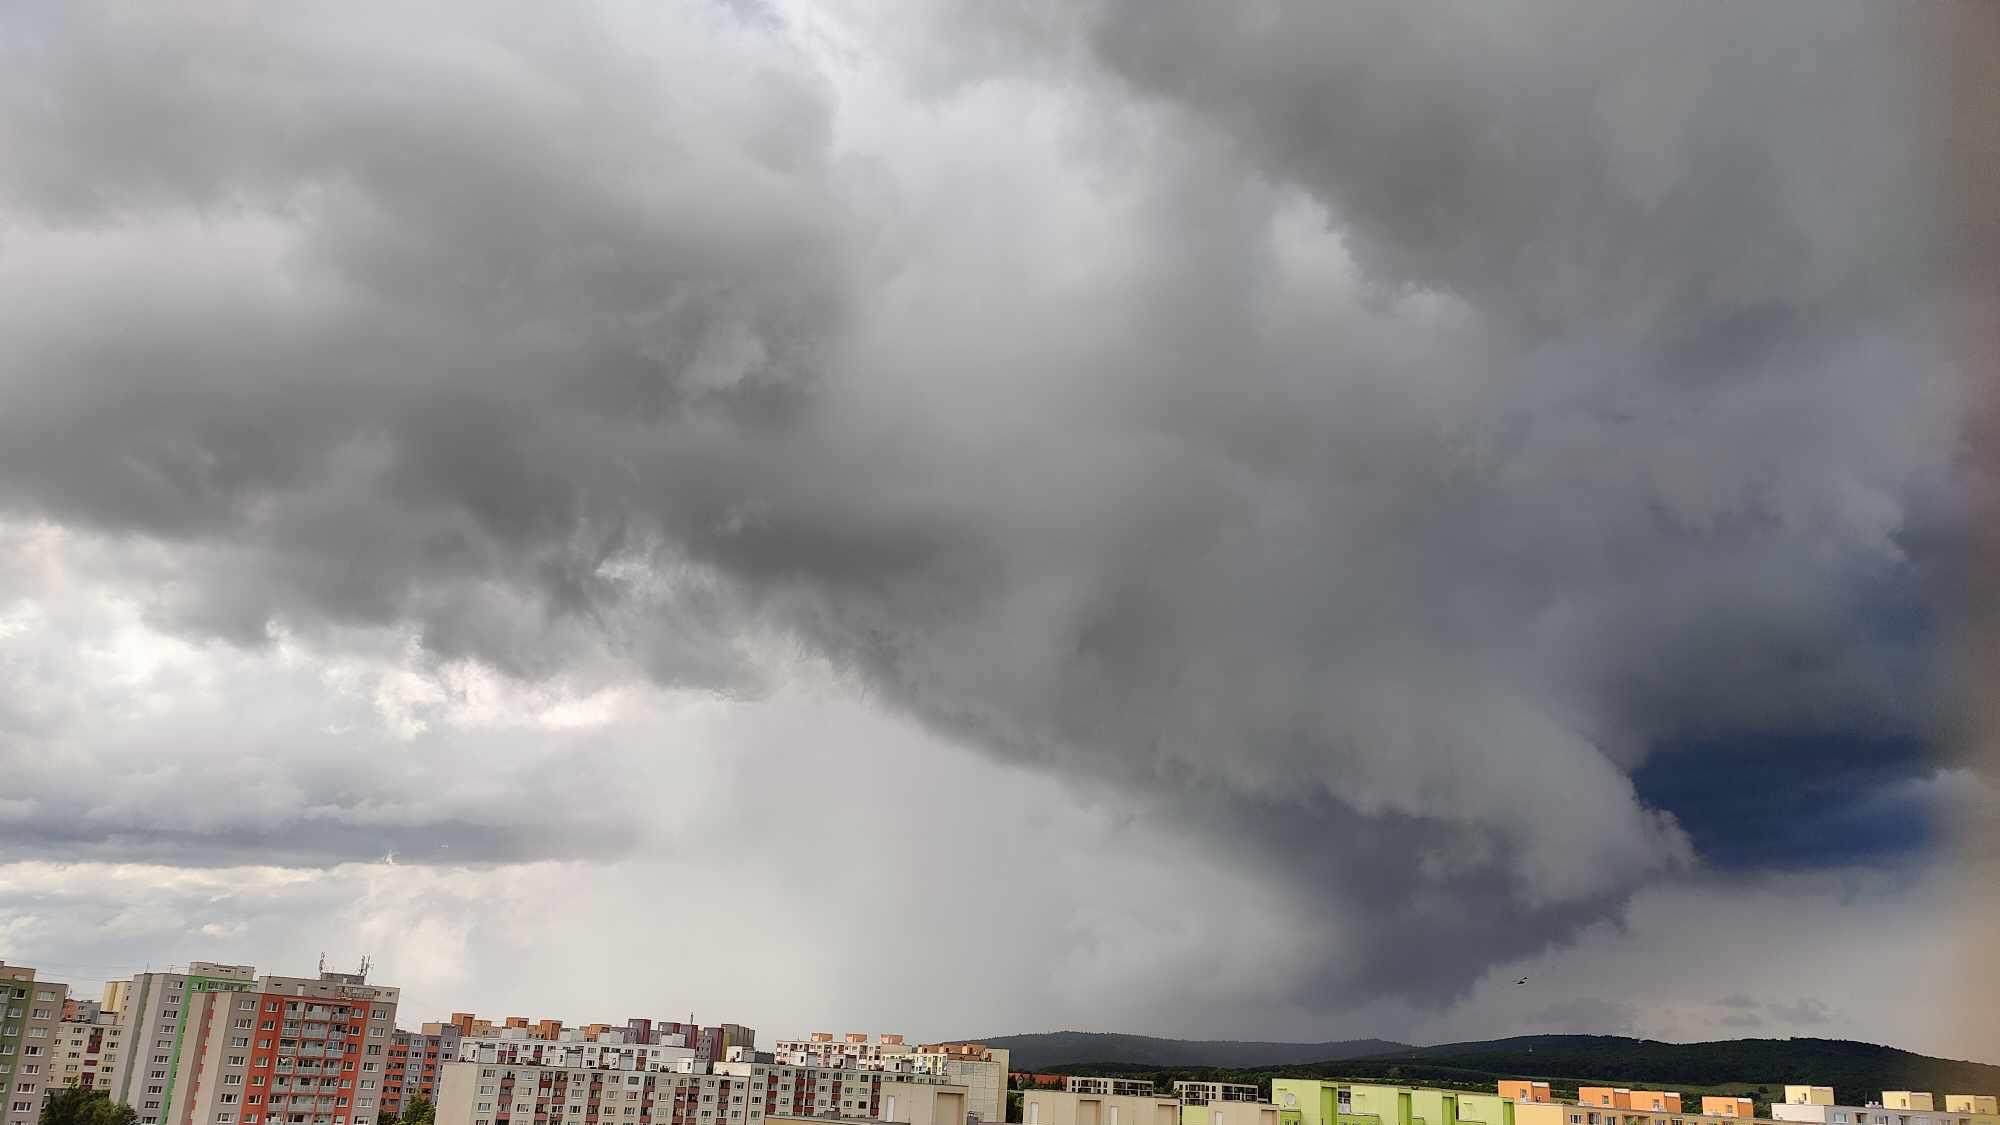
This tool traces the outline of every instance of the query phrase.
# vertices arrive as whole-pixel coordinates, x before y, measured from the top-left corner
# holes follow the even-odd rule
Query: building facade
[[[901,1034],[885,1033],[872,1039],[867,1033],[850,1032],[838,1037],[831,1033],[813,1032],[804,1040],[780,1040],[773,1045],[773,1057],[788,1064],[828,1068],[848,1066],[872,1070],[909,1071],[914,1069],[916,1049]]]
[[[910,1120],[920,1104],[931,1106],[940,1091],[955,1094],[962,1107],[965,1089],[921,1076],[900,1076],[851,1067],[823,1068],[748,1061],[709,1063],[692,1058],[657,1062],[642,1070],[634,1058],[601,1055],[596,1066],[550,1066],[461,1060],[444,1066],[437,1104],[437,1125],[762,1125],[770,1117],[852,1118],[874,1120]]]
[[[1003,1048],[992,1048],[977,1042],[948,1042],[920,1045],[914,1056],[914,1073],[936,1077],[947,1083],[964,1087],[967,1092],[969,1114],[980,1122],[1001,1123],[1006,1122],[1006,1099],[1011,1052]]]
[[[1073,1090],[1054,1091],[1037,1089],[1023,1092],[1023,1122],[1027,1125],[1180,1125],[1182,1108],[1178,1099],[1152,1094],[1148,1083],[1148,1091],[1142,1095]]]
[[[1906,1091],[1885,1091],[1881,1102],[1867,1105],[1837,1104],[1830,1086],[1786,1086],[1785,1102],[1773,1102],[1772,1117],[1780,1121],[1828,1125],[2000,1125],[2000,1101],[1989,1095],[1945,1094],[1942,1109],[1918,1107],[1937,1105],[1931,1094]]]
[[[145,973],[134,978],[125,998],[124,1033],[114,1074],[114,1097],[134,1108],[141,1125],[372,1125],[377,1119],[399,992],[395,988],[368,984],[361,974],[323,972],[317,977],[256,976],[253,966],[195,962],[183,973]]]
[[[1066,1080],[1064,1090],[1070,1093],[1100,1096],[1142,1097],[1154,1096],[1154,1084],[1151,1080],[1111,1077],[1070,1076]]]
[[[60,1084],[56,1077],[58,1032],[68,991],[66,984],[37,979],[35,969],[0,962],[0,1085],[4,1085],[4,1097],[0,1097],[0,1125],[36,1125],[43,1099],[51,1086]]]
[[[1279,1109],[1279,1125],[1563,1125],[1743,1125],[1744,1117],[1694,1114],[1652,1109],[1655,1099],[1646,1096],[1630,1107],[1546,1102],[1487,1094],[1299,1079],[1277,1079],[1272,1082],[1273,1099]],[[1662,1096],[1657,1102],[1663,1106],[1669,1102]]]
[[[419,1096],[435,1104],[442,1064],[457,1060],[461,1038],[459,1026],[454,1023],[424,1023],[418,1032],[393,1031],[385,1074],[381,1106],[383,1118],[399,1114],[408,1102]]]
[[[1274,1105],[1255,1100],[1216,1100],[1200,1103],[1181,1102],[1180,1125],[1278,1125],[1278,1112]]]
[[[170,1111],[172,1085],[186,1026],[185,1013],[191,995],[207,990],[246,990],[255,986],[255,967],[198,961],[189,964],[185,972],[146,972],[127,981],[118,1002],[123,1032],[114,1064],[113,1100],[133,1107],[143,1125],[157,1125]]]
[[[1175,1081],[1173,1085],[1176,1097],[1185,1105],[1203,1105],[1218,1101],[1261,1102],[1260,1091],[1258,1085],[1228,1083]]]
[[[76,1012],[76,1018],[65,1019],[59,1026],[57,1047],[58,1061],[56,1078],[61,1085],[102,1091],[110,1095],[115,1087],[115,1075],[124,1030],[115,1013],[102,1011],[96,1002],[89,1002]]]

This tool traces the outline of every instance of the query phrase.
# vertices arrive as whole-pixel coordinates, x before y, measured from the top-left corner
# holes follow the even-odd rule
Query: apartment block
[[[652,1070],[677,1068],[683,1061],[707,1062],[696,1055],[692,1047],[628,1044],[610,1036],[595,1042],[582,1039],[560,1040],[509,1038],[504,1033],[498,1036],[459,1038],[457,1045],[457,1061],[506,1066],[538,1066],[556,1068]]]
[[[863,1069],[896,1071],[913,1069],[916,1047],[906,1042],[903,1035],[887,1033],[872,1039],[867,1033],[850,1032],[838,1037],[828,1032],[813,1032],[805,1040],[781,1040],[774,1044],[773,1053],[776,1058],[789,1064],[829,1068],[851,1065]]]
[[[976,1042],[962,1041],[912,1045],[902,1035],[886,1033],[872,1039],[867,1033],[851,1032],[839,1037],[827,1032],[814,1032],[806,1039],[780,1040],[774,1045],[773,1060],[784,1064],[927,1075],[968,1089],[968,1110],[977,1121],[1005,1122],[1009,1052]]]
[[[87,1002],[72,1009],[73,1016],[62,1021],[57,1030],[55,1077],[61,1085],[103,1091],[109,1094],[114,1090],[116,1069],[124,1030],[115,1013],[105,1011],[95,1002]]]
[[[1498,1084],[1498,1096],[1517,1101],[1535,1103],[1549,1103],[1553,1101],[1550,1084],[1544,1081],[1520,1080],[1500,1080]]]
[[[1936,1109],[1933,1096],[1930,1092],[1901,1091],[1884,1091],[1882,1098],[1885,1108],[1928,1112]]]
[[[1578,1104],[1597,1107],[1654,1112],[1679,1113],[1682,1109],[1682,1098],[1679,1092],[1611,1087],[1580,1087],[1578,1093]],[[1737,1099],[1721,1099],[1733,1102]]]
[[[1926,1102],[1935,1103],[1928,1095],[1914,1096],[1908,1091],[1885,1091],[1881,1102],[1867,1105],[1848,1105],[1832,1101],[1832,1091],[1829,1087],[1786,1086],[1786,1101],[1772,1103],[1772,1117],[1778,1121],[1809,1123],[1813,1125],[2000,1125],[2000,1106],[1992,1096],[1965,1094],[1945,1095],[1943,1109],[1921,1109],[1916,1107]]]
[[[1010,1065],[1010,1052],[1003,1048],[992,1048],[982,1043],[961,1041],[920,1045],[913,1056],[914,1074],[931,1076],[967,1089],[967,1110],[976,1121],[994,1123],[1006,1122],[1007,1077]]]
[[[113,1100],[133,1107],[144,1125],[157,1125],[170,1111],[170,1090],[179,1061],[190,994],[206,991],[247,990],[255,986],[255,967],[196,961],[188,965],[185,972],[149,972],[136,975],[117,996],[123,1034],[113,1066]]]
[[[56,1080],[58,1030],[68,992],[66,984],[37,979],[35,969],[0,962],[0,1089],[0,1125],[36,1125],[47,1089],[59,1084]]]
[[[640,1070],[635,1059],[600,1055],[596,1067],[489,1064],[463,1060],[445,1065],[438,1101],[438,1125],[761,1125],[772,1116],[900,1120],[916,1113],[920,1102],[931,1106],[939,1091],[954,1093],[962,1107],[965,1088],[917,1076],[897,1076],[850,1067],[820,1068],[747,1061],[709,1063],[691,1058],[655,1062]],[[904,1117],[883,1117],[890,1108]]]
[[[1644,1095],[1629,1107],[1588,1103],[1570,1104],[1535,1101],[1500,1095],[1310,1080],[1274,1079],[1272,1097],[1278,1108],[1279,1125],[1547,1125],[1740,1125],[1744,1118],[1699,1115],[1652,1109],[1655,1091],[1637,1091]],[[1656,1102],[1664,1107],[1670,1101],[1662,1095]],[[1506,1088],[1518,1094],[1518,1085]]]
[[[460,1028],[456,1023],[424,1023],[418,1032],[396,1030],[392,1035],[381,1100],[381,1116],[385,1117],[400,1113],[407,1102],[420,1097],[435,1103],[442,1064],[457,1060],[461,1039]]]
[[[1098,1096],[1154,1097],[1154,1083],[1149,1079],[1138,1079],[1110,1077],[1069,1076],[1065,1083],[1065,1092]]]
[[[317,977],[257,976],[252,966],[195,962],[183,973],[147,973],[134,977],[126,999],[125,1030],[114,1086],[117,1099],[133,1106],[142,1125],[369,1125],[377,1119],[399,991],[392,987],[369,985],[362,974],[323,972]]]
[[[1147,1092],[1140,1094],[1123,1094],[1071,1089],[1062,1091],[1032,1090],[1023,1092],[1023,1121],[1028,1125],[1180,1125],[1182,1109],[1176,1098],[1158,1096],[1150,1092],[1150,1083],[1146,1083]]]
[[[1205,1105],[1212,1102],[1261,1102],[1260,1089],[1254,1084],[1176,1081],[1173,1085],[1176,1097],[1185,1105]]]
[[[1749,1118],[1754,1116],[1754,1102],[1748,1098],[1721,1096],[1703,1096],[1701,1102],[1701,1115],[1728,1118]]]

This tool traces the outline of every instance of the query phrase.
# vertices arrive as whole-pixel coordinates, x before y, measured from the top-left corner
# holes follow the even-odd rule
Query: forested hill
[[[1114,1062],[1143,1067],[1254,1067],[1328,1061],[1409,1049],[1408,1045],[1379,1038],[1311,1043],[1232,1041],[1191,1041],[1126,1034],[1061,1031],[984,1038],[978,1041],[1010,1050],[1010,1064],[1013,1070],[1041,1070],[1060,1063]]]
[[[1398,1049],[1362,1060],[1371,1068],[1427,1063],[1496,1077],[1516,1074],[1541,1078],[1694,1087],[1733,1085],[1767,1086],[1779,1098],[1786,1083],[1832,1085],[1842,1103],[1853,1104],[1878,1099],[1886,1089],[2000,1093],[2000,1066],[1936,1058],[1881,1045],[1830,1039],[1744,1039],[1684,1044],[1606,1036],[1547,1035]],[[1350,1060],[1335,1060],[1351,1071]]]
[[[1573,1092],[1578,1084],[1648,1085],[1687,1091],[1744,1093],[1766,1104],[1789,1083],[1832,1085],[1842,1103],[1857,1104],[1879,1099],[1885,1089],[1911,1089],[1937,1092],[2000,1093],[2000,1066],[1931,1057],[1886,1046],[1831,1039],[1745,1039],[1686,1044],[1608,1036],[1543,1035],[1418,1047],[1363,1040],[1319,1044],[1186,1041],[1127,1035],[1062,1032],[985,1039],[987,1043],[1011,1048],[1013,1069],[1152,1074],[1164,1081],[1173,1076],[1162,1072],[1220,1072],[1211,1076],[1265,1082],[1272,1076],[1319,1076],[1486,1089],[1499,1077],[1547,1078],[1560,1091]]]

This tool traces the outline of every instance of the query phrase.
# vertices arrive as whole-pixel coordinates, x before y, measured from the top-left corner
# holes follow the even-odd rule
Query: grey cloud
[[[1549,5],[1500,23],[1484,6],[1105,6],[980,41],[987,86],[932,85],[942,117],[1061,70],[1074,137],[994,127],[976,141],[1013,156],[984,167],[950,137],[873,140],[778,22],[699,7],[635,18],[522,5],[498,20],[366,11],[335,24],[158,10],[115,18],[86,5],[19,16],[0,79],[6,254],[0,258],[0,505],[161,548],[124,568],[162,627],[254,646],[286,634],[337,650],[345,630],[412,626],[437,659],[473,659],[525,680],[641,673],[667,684],[754,694],[772,675],[756,644],[799,645],[888,702],[990,753],[1087,781],[1137,813],[1188,826],[1245,871],[1268,871],[1313,904],[1326,959],[1304,984],[1317,1004],[1387,994],[1443,1003],[1495,961],[1540,950],[1693,858],[1672,819],[1642,806],[1625,773],[1656,739],[1692,725],[1921,724],[1897,699],[1924,645],[1872,631],[1868,591],[1912,580],[1905,512],[1953,484],[1958,385],[1933,335],[1976,258],[1930,225],[1919,141],[1894,126],[1924,105],[1921,51],[1878,36],[1877,10],[1802,3],[1753,10]],[[520,851],[561,848],[562,820]]]

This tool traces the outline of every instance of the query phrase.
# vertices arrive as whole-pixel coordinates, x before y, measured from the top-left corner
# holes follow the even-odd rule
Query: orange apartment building
[[[1751,1118],[1755,1116],[1754,1104],[1751,1098],[1738,1098],[1723,1096],[1703,1096],[1701,1104],[1701,1113],[1706,1116],[1712,1116],[1736,1118]]]
[[[1500,1080],[1498,1084],[1498,1097],[1515,1101],[1542,1104],[1552,1103],[1553,1099],[1549,1082],[1543,1081],[1519,1080]]]
[[[1578,1093],[1578,1105],[1628,1110],[1638,1112],[1657,1112],[1678,1113],[1682,1111],[1682,1096],[1679,1092],[1606,1087],[1580,1087]],[[1751,1116],[1747,1108],[1743,1116]]]

